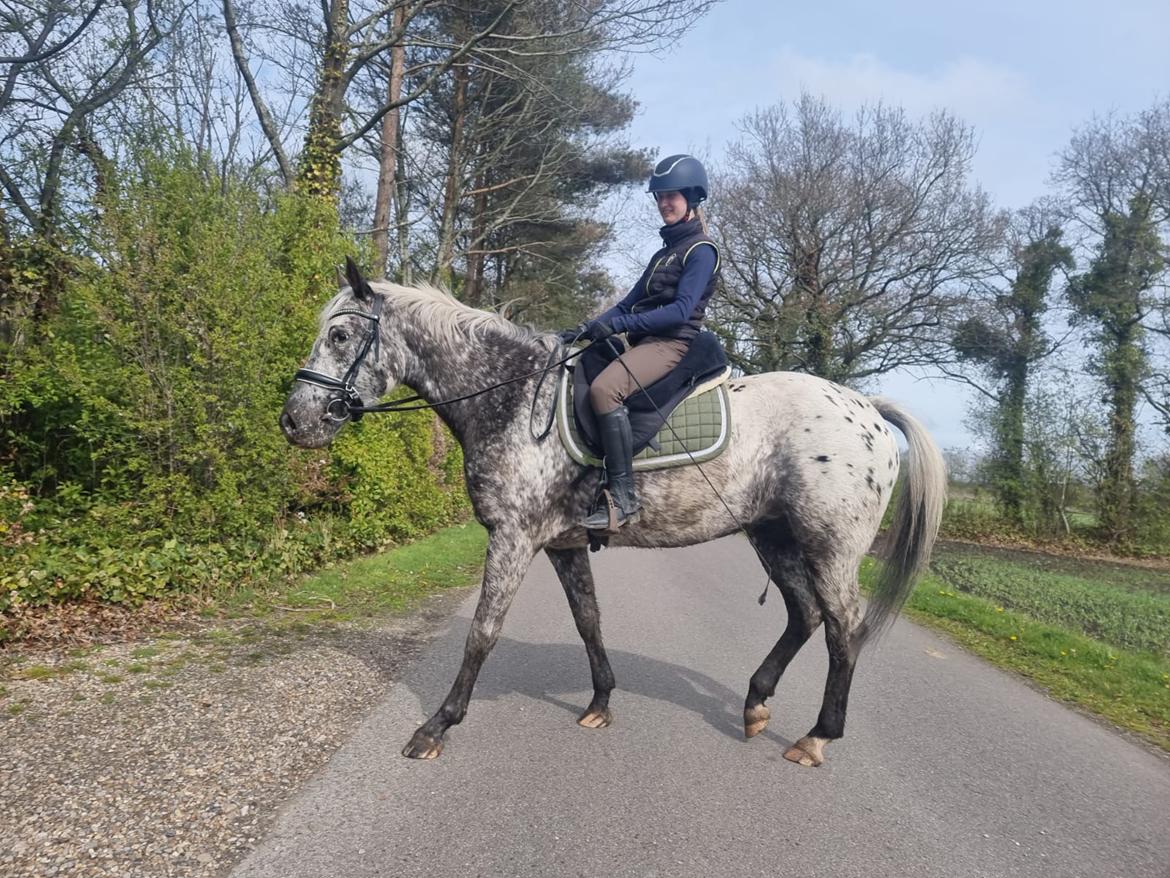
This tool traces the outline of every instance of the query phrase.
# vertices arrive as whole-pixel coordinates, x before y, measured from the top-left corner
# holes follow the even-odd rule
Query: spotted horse
[[[945,491],[944,466],[936,445],[918,422],[896,404],[805,374],[775,372],[733,379],[729,388],[731,437],[723,454],[703,465],[641,472],[636,477],[644,515],[611,538],[610,545],[663,548],[692,545],[746,530],[787,606],[787,626],[749,681],[743,714],[745,736],[759,735],[771,718],[767,703],[792,658],[823,623],[830,658],[823,702],[816,724],[783,755],[805,767],[823,764],[825,745],[843,735],[851,678],[862,646],[893,621],[927,560],[937,534]],[[546,412],[553,406],[556,381],[541,381],[539,371],[561,352],[555,336],[521,327],[498,315],[468,308],[440,289],[367,281],[350,261],[344,286],[322,311],[318,336],[279,417],[288,441],[303,447],[324,447],[366,400],[378,400],[403,383],[436,409],[463,448],[466,487],[476,516],[489,533],[482,586],[457,679],[436,713],[419,727],[402,751],[409,758],[439,757],[447,730],[463,720],[480,668],[498,638],[504,617],[535,553],[544,550],[557,572],[589,658],[594,696],[577,722],[592,729],[612,723],[609,700],[616,682],[601,637],[600,618],[587,552],[588,534],[577,522],[596,489],[597,470],[575,463],[555,434],[532,429],[531,406]],[[875,537],[900,472],[899,445],[888,423],[902,432],[908,447],[906,466],[877,584],[863,615],[859,599],[858,568]],[[715,501],[712,484],[728,506]]]

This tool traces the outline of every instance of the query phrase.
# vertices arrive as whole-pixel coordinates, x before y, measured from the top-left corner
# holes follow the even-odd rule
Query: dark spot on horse
[[[813,458],[819,462],[830,462],[830,457],[826,455],[820,455]]]
[[[744,389],[744,385],[740,385],[732,388],[732,391],[735,392],[742,391],[740,390]]]
[[[845,416],[845,420],[850,423],[854,423],[854,419],[848,416]]]
[[[894,470],[894,461],[895,460],[891,459],[888,462],[888,469],[892,470],[893,468]]]
[[[836,400],[832,396],[828,394],[824,394],[824,397],[834,405],[837,406],[838,404]]]
[[[807,432],[811,432],[811,428],[806,427],[805,429],[804,427],[804,432],[809,433]]]
[[[847,463],[847,467],[849,468],[853,468],[855,466],[851,463]]]

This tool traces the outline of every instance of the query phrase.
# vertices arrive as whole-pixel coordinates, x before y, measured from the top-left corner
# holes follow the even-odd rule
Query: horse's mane
[[[478,335],[487,330],[492,330],[509,339],[520,342],[539,341],[548,335],[511,322],[501,314],[473,308],[459,301],[445,290],[425,283],[407,286],[386,282],[371,282],[372,289],[377,293],[384,295],[397,306],[404,308],[421,319],[429,330],[435,333],[444,341],[455,344],[468,334]],[[351,298],[351,291],[346,286],[325,307],[321,315],[322,324],[342,301]]]

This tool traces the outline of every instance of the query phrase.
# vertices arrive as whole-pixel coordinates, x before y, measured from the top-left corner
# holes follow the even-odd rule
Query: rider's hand
[[[556,334],[561,343],[567,345],[571,344],[583,336],[585,329],[585,324],[581,324],[576,327],[559,331]]]
[[[609,322],[602,320],[594,320],[587,325],[584,332],[584,337],[593,342],[597,342],[607,338],[615,334],[616,330]]]

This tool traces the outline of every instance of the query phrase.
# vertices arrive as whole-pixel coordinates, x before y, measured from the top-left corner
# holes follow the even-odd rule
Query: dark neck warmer
[[[696,217],[688,221],[682,221],[661,227],[659,233],[667,247],[672,247],[690,236],[703,233],[700,219]]]

